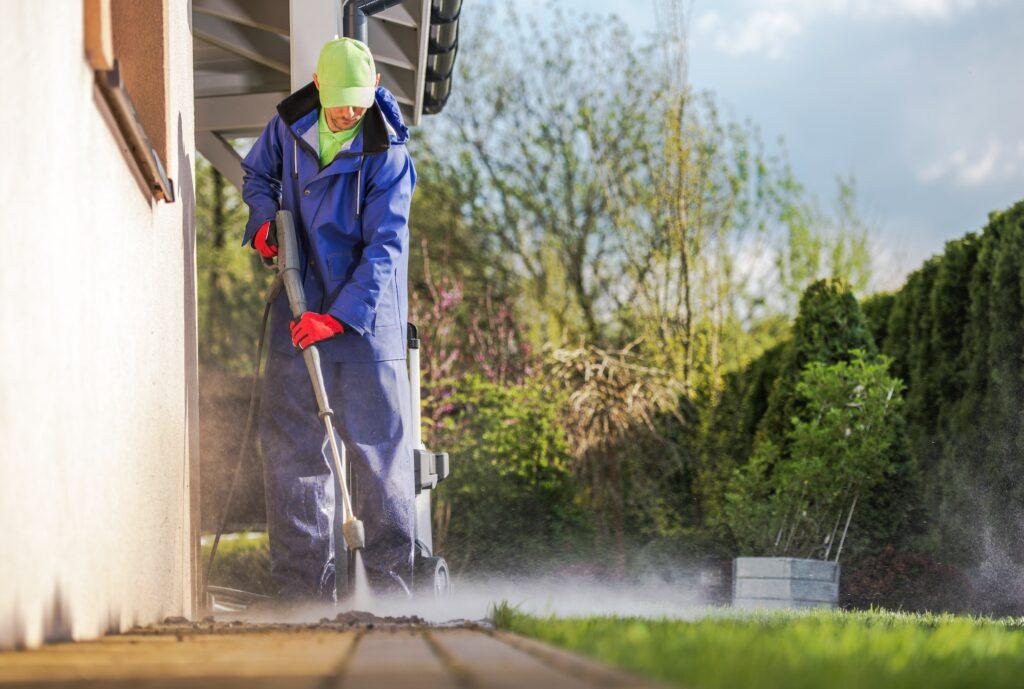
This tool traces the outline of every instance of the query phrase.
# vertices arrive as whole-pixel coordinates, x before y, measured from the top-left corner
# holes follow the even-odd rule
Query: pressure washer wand
[[[334,466],[334,471],[341,489],[341,500],[343,513],[342,532],[347,547],[351,550],[362,549],[366,543],[363,522],[355,517],[347,482],[344,446],[338,443],[334,425],[334,413],[329,404],[322,372],[319,351],[315,345],[311,345],[302,350],[303,356],[313,388],[319,415],[323,423]],[[293,217],[290,211],[280,210],[276,217],[277,240],[279,249],[277,265],[287,296],[293,317],[298,318],[308,310],[303,288],[297,240]]]

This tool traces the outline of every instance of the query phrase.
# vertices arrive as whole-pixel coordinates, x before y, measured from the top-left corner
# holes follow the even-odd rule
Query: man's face
[[[342,107],[324,108],[325,118],[330,129],[335,132],[350,129],[355,126],[365,113],[366,108],[347,106]],[[319,89],[319,80],[317,74],[313,73],[313,80],[317,89]],[[378,73],[375,78],[374,87],[378,86],[380,82],[380,74]]]
[[[356,125],[365,112],[365,108],[346,106],[341,107],[325,108],[325,118],[330,129],[335,132],[350,129]]]

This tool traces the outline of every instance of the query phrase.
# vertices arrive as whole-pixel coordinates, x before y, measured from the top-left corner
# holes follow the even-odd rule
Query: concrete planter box
[[[745,609],[770,608],[796,608],[819,607],[835,608],[838,603],[838,592],[840,568],[838,563],[820,560],[778,557],[740,557],[733,560],[733,607]]]

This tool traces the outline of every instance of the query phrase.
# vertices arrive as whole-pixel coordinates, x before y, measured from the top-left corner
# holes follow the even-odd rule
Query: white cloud
[[[858,19],[883,19],[903,18],[923,20],[932,19],[947,19],[957,14],[974,10],[986,5],[1001,4],[1009,0],[741,0],[740,7],[748,13],[765,9],[786,11],[805,19],[823,16],[846,16]]]
[[[759,10],[750,15],[737,27],[731,31],[719,31],[715,37],[714,44],[717,49],[728,54],[736,56],[747,54],[763,54],[772,59],[776,59],[783,56],[786,44],[802,31],[801,21],[793,14],[784,10]]]
[[[972,10],[984,4],[994,4],[1000,0],[841,0],[824,4],[845,6],[849,13],[859,17],[876,18],[906,17],[920,19],[947,19],[958,13]]]
[[[719,28],[721,20],[721,16],[716,10],[712,10],[703,13],[697,18],[694,27],[697,32],[701,34],[707,34]]]
[[[774,59],[782,57],[791,41],[802,33],[807,26],[817,20],[837,17],[863,21],[904,19],[923,21],[947,20],[958,14],[971,11],[986,5],[1002,4],[1009,0],[735,0],[729,11],[713,10],[702,13],[694,22],[695,36],[709,38],[712,45],[718,50],[732,56],[759,54]]]
[[[1014,145],[1002,145],[991,139],[982,149],[972,151],[965,148],[960,148],[939,159],[922,167],[918,172],[918,179],[924,183],[951,182],[960,187],[972,188],[995,182],[1002,182],[1013,178],[1024,170],[1024,141]]]

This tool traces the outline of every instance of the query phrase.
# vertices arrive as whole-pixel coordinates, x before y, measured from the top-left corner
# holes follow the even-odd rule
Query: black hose
[[[268,321],[273,301],[280,288],[280,278],[276,278],[268,293],[261,323],[250,396],[247,418],[239,449],[233,476],[210,553],[204,581],[204,592],[210,584],[219,543],[227,524],[232,503],[239,484],[246,453],[249,447],[259,398],[259,385],[261,378],[261,365]]]

